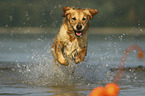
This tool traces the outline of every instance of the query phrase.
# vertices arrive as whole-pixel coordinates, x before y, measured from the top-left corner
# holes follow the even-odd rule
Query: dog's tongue
[[[76,32],[77,37],[78,36],[81,36],[82,34],[82,32]]]
[[[82,33],[81,32],[77,32],[75,33],[79,36],[81,36]]]

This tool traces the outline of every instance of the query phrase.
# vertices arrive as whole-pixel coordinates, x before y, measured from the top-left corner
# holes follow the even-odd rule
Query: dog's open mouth
[[[83,31],[75,31],[75,35],[78,37],[81,37],[83,33]]]

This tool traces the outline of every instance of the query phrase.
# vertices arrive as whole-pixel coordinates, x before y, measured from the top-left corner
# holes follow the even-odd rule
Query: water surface
[[[99,86],[103,86],[108,83],[112,81],[114,76],[116,75],[117,71],[113,72],[110,71],[110,68],[118,67],[124,50],[129,46],[133,44],[136,44],[140,46],[145,50],[145,35],[138,35],[116,34],[118,35],[112,34],[109,35],[105,34],[88,34],[88,50],[87,55],[84,62],[75,66],[75,70],[74,74],[71,73],[70,66],[68,67],[61,66],[61,68],[57,68],[57,67],[53,65],[53,57],[50,50],[55,34],[50,34],[46,33],[40,34],[1,34],[0,37],[0,95],[11,95],[16,96],[14,95],[35,96],[87,96],[93,88]],[[140,70],[141,71],[125,71],[123,77],[120,81],[119,84],[121,88],[119,96],[144,96],[145,92],[145,72]],[[145,67],[145,59],[141,60],[137,59],[136,55],[136,51],[132,51],[129,55],[126,62],[126,67],[136,67],[140,65]]]

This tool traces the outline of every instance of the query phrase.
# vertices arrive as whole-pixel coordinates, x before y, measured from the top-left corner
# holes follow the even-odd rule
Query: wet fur
[[[58,62],[63,65],[68,66],[69,64],[69,62],[79,63],[83,61],[87,53],[87,33],[89,26],[89,21],[97,12],[97,10],[95,9],[83,9],[71,7],[64,7],[63,9],[64,13],[63,16],[64,18],[63,23],[61,27],[59,32],[54,39],[54,42],[51,49],[54,57],[55,64],[58,64]]]

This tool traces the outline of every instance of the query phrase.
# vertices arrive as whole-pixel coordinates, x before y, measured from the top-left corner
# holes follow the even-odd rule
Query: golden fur
[[[64,13],[63,16],[64,18],[63,23],[58,34],[56,36],[54,40],[54,42],[51,49],[53,54],[55,63],[59,62],[61,64],[66,66],[69,65],[69,62],[72,61],[75,63],[79,63],[83,61],[87,53],[87,33],[89,26],[89,21],[97,12],[97,10],[95,9],[83,9],[71,7],[64,7],[63,9]]]

